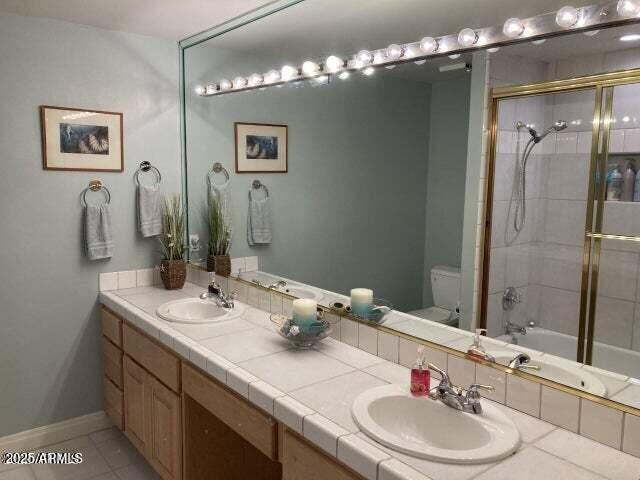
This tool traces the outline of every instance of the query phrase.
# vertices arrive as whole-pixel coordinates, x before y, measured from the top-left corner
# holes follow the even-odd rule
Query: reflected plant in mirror
[[[208,207],[206,211],[208,234],[208,245],[207,268],[208,272],[213,272],[224,277],[228,277],[231,272],[231,264],[229,255],[229,251],[231,246],[231,227],[228,216],[228,206],[225,201],[223,194],[218,191],[210,192],[208,200]]]

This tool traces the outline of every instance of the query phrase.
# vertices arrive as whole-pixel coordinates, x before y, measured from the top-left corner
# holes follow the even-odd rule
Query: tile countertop
[[[158,287],[144,287],[100,293],[100,302],[208,373],[309,440],[330,455],[337,458],[370,480],[505,480],[517,477],[521,480],[547,478],[579,480],[583,479],[640,480],[640,459],[592,441],[496,403],[493,404],[512,418],[521,432],[522,444],[517,453],[500,462],[480,465],[455,465],[433,462],[408,456],[386,448],[361,433],[351,418],[351,403],[362,391],[388,383],[408,384],[410,370],[330,338],[308,351],[297,351],[270,329],[268,313],[248,306],[241,318],[217,324],[189,325],[168,323],[155,315],[156,307],[167,301],[196,296],[202,292],[202,288],[188,283],[182,291],[168,291]]]

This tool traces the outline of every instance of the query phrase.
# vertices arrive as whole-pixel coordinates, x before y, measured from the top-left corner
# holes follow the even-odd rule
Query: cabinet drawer
[[[105,377],[103,380],[103,384],[105,407],[105,411],[119,429],[123,431],[123,392],[115,384]]]
[[[107,339],[103,337],[104,372],[107,377],[119,388],[123,388],[122,370],[123,364],[123,355],[122,351]]]
[[[276,422],[270,417],[251,405],[244,399],[234,394],[225,387],[204,375],[188,365],[183,363],[182,371],[183,387],[183,392],[204,407],[216,417],[269,458],[273,460],[277,460],[276,430],[277,426]]]
[[[176,392],[180,393],[180,362],[179,358],[168,351],[146,335],[135,330],[127,324],[123,324],[123,348],[126,353],[140,364],[167,386]]]
[[[116,346],[122,347],[122,320],[109,310],[102,306],[101,311],[101,322],[103,335],[113,342]]]
[[[299,436],[284,428],[283,441],[283,451],[281,454],[281,458],[283,470],[283,480],[325,480],[329,479],[334,480],[364,480],[361,476],[340,465],[337,461],[332,459],[311,445]]]

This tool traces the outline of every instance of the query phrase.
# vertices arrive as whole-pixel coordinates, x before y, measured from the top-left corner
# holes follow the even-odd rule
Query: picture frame
[[[81,171],[124,172],[123,113],[87,109],[41,105],[40,107],[43,166],[44,170]]]
[[[236,173],[288,173],[288,125],[236,122],[234,126],[235,141]]]

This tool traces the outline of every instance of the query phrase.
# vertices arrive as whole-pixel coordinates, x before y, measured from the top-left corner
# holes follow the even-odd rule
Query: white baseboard
[[[15,452],[28,451],[67,440],[111,427],[113,424],[103,410],[97,412],[74,418],[61,422],[25,431],[15,434],[0,438],[0,452]]]

